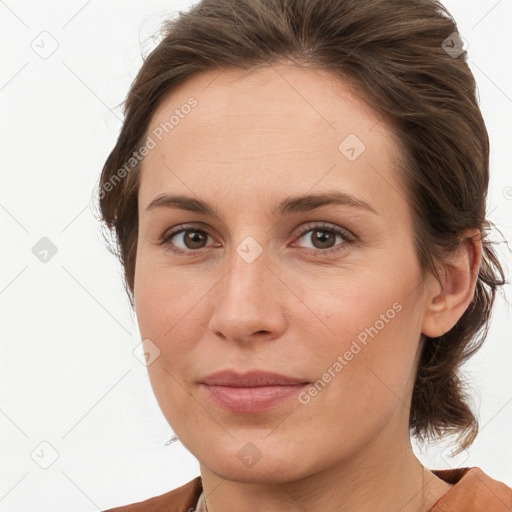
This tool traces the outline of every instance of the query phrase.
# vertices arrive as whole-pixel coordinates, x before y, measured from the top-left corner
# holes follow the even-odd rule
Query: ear
[[[449,331],[457,322],[466,310],[473,298],[481,262],[482,252],[481,234],[479,230],[475,228],[465,232],[460,246],[440,272],[441,286],[434,275],[429,275],[427,282],[426,305],[422,328],[422,333],[429,337],[438,337]]]

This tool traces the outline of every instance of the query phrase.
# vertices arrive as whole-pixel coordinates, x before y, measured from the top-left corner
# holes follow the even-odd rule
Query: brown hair
[[[459,376],[459,368],[481,345],[486,336],[497,286],[505,284],[503,269],[487,236],[491,225],[485,213],[489,173],[489,145],[487,132],[476,98],[476,84],[460,46],[456,24],[443,6],[433,0],[204,0],[163,25],[163,41],[147,56],[125,100],[125,120],[118,139],[103,168],[98,191],[102,218],[115,242],[114,250],[124,267],[125,286],[132,306],[138,229],[137,195],[140,176],[140,159],[133,158],[143,143],[150,119],[165,96],[177,85],[203,70],[232,68],[247,70],[285,60],[328,71],[356,85],[368,104],[392,122],[402,146],[404,161],[399,169],[408,190],[409,202],[415,216],[415,246],[421,268],[439,277],[437,267],[464,241],[463,234],[467,228],[479,228],[482,237],[483,255],[474,296],[470,305],[455,326],[441,337],[425,339],[414,388],[410,416],[410,432],[421,439],[453,433],[458,434],[459,450],[469,446],[478,432],[478,424]]]

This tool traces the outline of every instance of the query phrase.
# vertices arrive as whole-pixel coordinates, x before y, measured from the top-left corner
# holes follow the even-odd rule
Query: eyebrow
[[[281,216],[292,213],[308,211],[327,205],[340,205],[360,209],[378,215],[375,209],[365,201],[346,192],[338,191],[330,191],[328,192],[288,197],[272,208],[271,213],[274,215],[278,214]],[[172,195],[164,193],[155,197],[146,208],[147,211],[163,208],[173,208],[180,209],[218,218],[220,218],[215,209],[203,200],[181,195]]]

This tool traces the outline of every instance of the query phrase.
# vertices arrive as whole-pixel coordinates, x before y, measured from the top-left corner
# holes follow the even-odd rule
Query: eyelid
[[[355,241],[356,237],[352,232],[345,228],[325,221],[311,221],[299,227],[299,231],[298,238],[299,238],[309,231],[316,229],[320,230],[323,229],[331,231],[338,233],[348,240]]]
[[[345,240],[342,243],[326,249],[319,249],[301,248],[302,251],[308,254],[319,255],[342,251],[341,246],[352,245],[357,241],[357,237],[349,230],[343,227],[324,221],[309,221],[298,228],[299,232],[295,236],[291,246],[295,248],[295,242],[310,231],[319,230],[326,230],[340,236]],[[209,247],[209,246],[197,249],[191,249],[171,248],[170,240],[181,233],[194,230],[202,232],[208,237],[212,237],[207,228],[200,227],[202,223],[187,223],[176,226],[165,231],[158,239],[160,245],[166,246],[165,249],[179,255],[198,254]]]

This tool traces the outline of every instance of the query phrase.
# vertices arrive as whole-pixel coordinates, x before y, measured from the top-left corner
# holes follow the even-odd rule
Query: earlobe
[[[439,337],[450,330],[462,316],[473,299],[481,261],[482,247],[479,229],[474,229],[466,232],[459,247],[455,253],[445,265],[440,273],[441,285],[432,275],[427,286],[426,307],[422,329],[422,333],[429,337]]]
[[[437,281],[434,276],[429,276],[432,282],[436,281],[434,286],[428,287],[427,300],[425,313],[423,321],[422,332],[425,336],[432,338],[438,337],[448,331],[451,327],[447,326],[447,310],[446,295]]]

